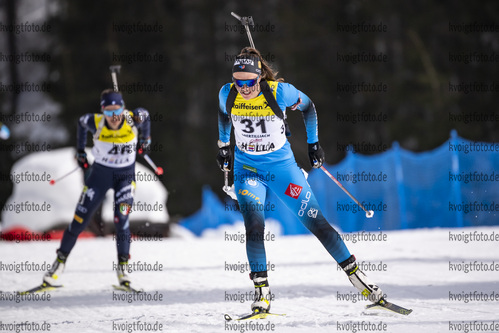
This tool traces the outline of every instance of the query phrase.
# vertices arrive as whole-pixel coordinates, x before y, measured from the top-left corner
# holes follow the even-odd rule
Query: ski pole
[[[147,154],[144,154],[143,156],[144,158],[148,163],[154,170],[155,174],[159,175],[163,175],[163,168],[156,166],[156,165],[152,160]]]
[[[56,179],[53,179],[49,181],[50,185],[53,185],[57,182],[63,179],[76,171],[81,167],[77,166],[76,168],[62,176]]]
[[[329,172],[327,170],[324,166],[320,166],[321,170],[341,188],[356,204],[360,206],[362,210],[366,213],[366,217],[368,218],[372,218],[374,214],[374,211],[370,210],[369,211],[351,194],[334,176]]]
[[[158,176],[163,174],[163,168],[161,167],[156,166],[156,165],[150,157],[146,154],[142,154],[143,150],[142,148],[139,148],[138,153],[144,157],[144,158],[148,163],[154,170],[155,174],[159,175]]]
[[[230,186],[228,186],[228,171],[224,171],[224,182],[223,191],[234,200],[238,201],[237,200],[237,197],[234,188],[234,184]],[[224,162],[224,167],[228,167],[228,162]]]
[[[229,188],[228,185],[228,171],[224,171],[224,191]],[[225,164],[224,165],[225,167]]]

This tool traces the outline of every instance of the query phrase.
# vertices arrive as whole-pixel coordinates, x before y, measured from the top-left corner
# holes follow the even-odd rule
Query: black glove
[[[78,150],[75,157],[80,168],[81,168],[84,170],[88,169],[89,167],[90,166],[88,161],[86,152],[83,150]]]
[[[148,153],[150,152],[151,140],[150,138],[146,139],[139,139],[138,143],[138,147],[137,152],[140,154],[138,155],[143,155]]]
[[[216,158],[217,158],[217,162],[219,167],[222,171],[230,171],[232,167],[232,156],[231,152],[230,147],[228,144],[227,146],[221,147],[220,146],[219,151]]]
[[[310,162],[313,168],[320,168],[322,165],[325,159],[325,155],[323,150],[318,141],[317,143],[309,144],[308,147],[308,153]]]

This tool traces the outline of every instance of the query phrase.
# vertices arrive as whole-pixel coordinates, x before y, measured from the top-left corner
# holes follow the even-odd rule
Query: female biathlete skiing
[[[118,257],[116,268],[118,278],[121,288],[130,290],[130,280],[126,273],[126,265],[128,264],[131,235],[129,227],[129,215],[132,206],[135,187],[135,168],[136,152],[142,153],[147,152],[150,146],[150,119],[148,111],[143,108],[138,108],[132,111],[126,110],[121,93],[108,89],[101,93],[100,103],[102,113],[86,114],[79,119],[77,127],[77,152],[76,157],[78,164],[88,175],[85,180],[85,185],[79,200],[77,204],[73,220],[65,231],[53,265],[49,271],[44,275],[42,287],[49,288],[55,285],[64,269],[66,260],[74,246],[79,235],[88,224],[93,214],[104,199],[107,191],[112,188],[114,192],[114,220],[116,231],[116,241]],[[92,151],[95,160],[92,166],[89,165],[84,149],[87,141],[87,131],[92,132],[94,144]]]
[[[246,232],[246,250],[251,271],[250,275],[255,287],[255,299],[251,306],[252,312],[269,312],[271,296],[267,276],[267,264],[264,242],[265,215],[263,209],[267,192],[272,190],[298,218],[320,241],[329,253],[345,271],[353,285],[372,302],[377,303],[384,297],[381,289],[367,278],[365,274],[358,268],[355,257],[351,255],[345,244],[337,232],[323,216],[316,199],[303,173],[297,164],[286,136],[285,112],[286,108],[301,111],[305,122],[310,161],[314,168],[320,168],[324,160],[324,153],[319,143],[317,117],[314,104],[307,96],[292,85],[276,78],[276,74],[261,56],[258,50],[246,46],[236,58],[232,70],[232,83],[225,84],[221,89],[219,95],[219,134],[217,162],[222,171],[231,171],[230,131],[233,125],[236,143],[234,157],[234,185],[237,198],[244,220]]]

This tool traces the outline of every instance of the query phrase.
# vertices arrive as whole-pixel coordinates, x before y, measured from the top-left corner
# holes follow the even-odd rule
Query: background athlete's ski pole
[[[114,91],[118,92],[119,91],[117,78],[117,74],[119,74],[121,67],[121,65],[113,65],[108,68],[110,69],[113,83],[113,87]],[[139,154],[142,155],[148,163],[154,170],[155,174],[159,175],[163,175],[163,170],[160,166],[159,168],[146,153],[142,154],[142,149],[139,149]]]
[[[366,217],[368,218],[372,218],[374,214],[374,211],[370,210],[369,211],[351,194],[334,176],[330,173],[327,170],[324,166],[321,166],[320,169],[342,189],[356,204],[360,206],[362,210],[366,213]]]
[[[154,170],[155,174],[159,175],[158,176],[163,174],[163,170],[162,168],[155,165],[155,164],[150,157],[146,154],[143,154],[144,158]]]
[[[56,182],[60,181],[71,174],[78,170],[80,168],[78,165],[77,167],[64,175],[56,179],[53,179],[49,181],[50,185],[54,185]]]

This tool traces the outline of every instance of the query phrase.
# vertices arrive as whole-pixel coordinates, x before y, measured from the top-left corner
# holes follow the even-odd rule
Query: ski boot
[[[46,272],[43,278],[43,282],[48,285],[51,286],[55,286],[59,277],[60,277],[63,272],[65,268],[65,263],[67,259],[68,255],[68,254],[63,253],[59,250],[57,250],[57,257],[48,272]]]
[[[356,259],[354,255],[351,255],[348,259],[338,264],[344,269],[351,283],[370,301],[377,304],[380,303],[384,303],[383,293],[381,289],[374,283],[368,279],[366,275],[360,270],[356,262]]]
[[[251,308],[252,312],[263,312],[268,313],[270,309],[271,295],[269,286],[267,278],[267,271],[261,272],[255,272],[250,273],[250,279],[253,281],[255,288],[254,302],[251,304]]]
[[[124,255],[118,255],[118,264],[116,268],[117,275],[120,285],[121,286],[125,288],[130,288],[130,279],[128,275],[126,274],[127,270],[128,260],[128,256]]]

